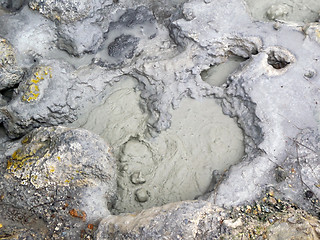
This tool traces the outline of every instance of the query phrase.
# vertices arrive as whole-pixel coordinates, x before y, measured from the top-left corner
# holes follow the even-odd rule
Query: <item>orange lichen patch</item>
[[[69,212],[69,214],[73,217],[79,218],[83,220],[84,222],[86,219],[86,213],[84,211],[77,209],[71,209]]]
[[[51,67],[44,66],[46,67],[39,67],[36,72],[35,71],[33,75],[31,78],[26,84],[26,90],[23,96],[22,95],[22,100],[26,102],[31,102],[37,100],[40,94],[40,89],[38,84],[39,84],[48,74],[50,78],[52,78]]]

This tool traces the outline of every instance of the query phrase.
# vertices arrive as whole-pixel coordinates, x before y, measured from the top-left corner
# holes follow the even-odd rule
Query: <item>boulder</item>
[[[41,127],[28,134],[7,153],[5,167],[2,175],[0,190],[3,204],[10,204],[17,208],[22,208],[27,210],[46,221],[47,235],[55,239],[54,235],[60,236],[65,235],[65,239],[73,239],[80,234],[80,230],[90,224],[96,224],[101,218],[110,214],[108,209],[112,206],[115,197],[116,187],[116,175],[115,162],[111,154],[111,148],[100,138],[85,130],[56,127],[45,128]]]

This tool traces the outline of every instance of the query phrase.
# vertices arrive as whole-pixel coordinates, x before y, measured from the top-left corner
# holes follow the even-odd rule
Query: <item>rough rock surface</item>
[[[109,5],[113,2],[109,0],[94,0],[78,1],[80,0],[74,1],[66,0],[60,1],[48,0],[42,1],[44,0],[31,0],[29,3],[30,8],[38,11],[46,17],[52,20],[57,20],[62,22],[67,23],[78,21],[83,19],[89,17],[98,10],[104,5]]]
[[[2,158],[1,179],[1,205],[14,207],[22,210],[28,210],[28,215],[34,216],[35,220],[30,219],[30,221],[44,221],[41,231],[50,239],[78,239],[80,235],[80,228],[86,228],[86,223],[94,224],[101,218],[109,214],[109,208],[114,200],[116,187],[115,163],[110,153],[110,147],[106,145],[102,139],[85,130],[70,129],[63,127],[52,127],[50,128],[39,128],[27,135],[4,155],[8,157]],[[2,212],[3,220],[9,217],[6,213]],[[11,224],[6,225],[3,231]],[[23,218],[19,221],[23,224]]]
[[[4,38],[0,38],[0,90],[10,88],[16,85],[22,80],[23,74],[23,70],[19,68],[16,64],[16,59],[15,52],[12,45],[5,39]]]
[[[174,203],[155,208],[148,209],[136,214],[115,216],[111,216],[102,220],[99,226],[96,239],[102,240],[107,239],[213,239],[218,238],[218,230],[220,226],[219,222],[225,218],[226,214],[222,209],[214,206],[210,203],[203,201],[189,202],[187,201]]]
[[[19,137],[36,127],[40,127],[42,123],[47,126],[61,124],[73,118],[72,113],[69,106],[67,106],[66,99],[68,94],[67,89],[72,87],[72,80],[68,79],[68,75],[60,71],[64,68],[71,68],[67,65],[64,65],[60,63],[53,63],[49,65],[43,65],[37,66],[32,69],[30,74],[19,86],[13,98],[7,106],[5,106],[0,110],[3,115],[4,126],[6,127],[8,135],[12,137]],[[55,70],[59,68],[59,72]]]
[[[10,11],[15,11],[20,10],[26,3],[27,5],[27,0],[1,0],[0,2],[0,6]]]
[[[101,221],[96,234],[96,240],[117,239],[223,239],[314,239],[319,239],[320,233],[320,220],[314,217],[301,210],[296,210],[292,204],[275,200],[272,196],[268,196],[262,201],[253,206],[247,205],[231,210],[226,210],[213,205],[204,201],[189,201],[173,203],[166,205],[145,210],[139,213],[128,214],[117,216],[109,216]]]

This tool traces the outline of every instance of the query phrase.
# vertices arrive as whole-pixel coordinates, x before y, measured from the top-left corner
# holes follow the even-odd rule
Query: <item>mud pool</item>
[[[230,56],[226,61],[220,64],[213,66],[206,70],[201,73],[201,76],[203,80],[213,86],[220,86],[225,83],[227,82],[228,76],[240,68],[240,64],[246,60],[247,59],[236,56]]]
[[[135,88],[137,83],[133,78],[125,77],[111,87],[108,95],[102,104],[82,117],[74,126],[85,128],[101,136],[114,147],[114,152],[118,162],[118,200],[115,207],[115,213],[130,212],[183,200],[190,200],[204,194],[210,187],[213,171],[218,170],[221,174],[232,165],[240,161],[244,153],[243,135],[235,120],[223,114],[220,106],[215,99],[207,98],[197,100],[189,98],[183,99],[177,109],[171,111],[172,119],[171,127],[167,130],[162,132],[157,137],[150,137],[147,133],[147,114],[143,112],[139,91]],[[224,68],[227,72],[234,69],[234,63],[228,68]]]

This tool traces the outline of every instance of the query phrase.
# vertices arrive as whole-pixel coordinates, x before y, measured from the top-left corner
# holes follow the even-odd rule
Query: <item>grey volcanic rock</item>
[[[130,35],[123,35],[123,34],[118,37],[111,43],[109,44],[108,49],[108,54],[113,57],[118,57],[130,59],[133,58],[134,54],[135,51],[139,42],[139,39]]]
[[[29,3],[30,8],[34,10],[38,11],[46,17],[54,21],[56,20],[65,23],[69,23],[81,20],[85,18],[89,17],[104,6],[111,5],[113,1],[109,0],[89,0],[83,1],[75,0],[77,1],[64,0],[60,1],[48,0],[42,1],[44,0],[31,0]]]
[[[58,30],[57,28],[58,34],[58,39],[57,46],[59,49],[67,51],[70,54],[77,56],[81,55],[85,53],[96,53],[101,44],[103,40],[103,33],[100,27],[92,21],[86,20],[82,22],[77,22],[67,25],[63,24],[59,25]]]
[[[68,94],[67,90],[72,86],[72,81],[68,74],[60,72],[61,70],[71,68],[67,64],[52,62],[50,66],[46,65],[38,66],[31,70],[31,74],[20,84],[11,102],[0,110],[2,115],[3,123],[7,130],[9,136],[14,137],[20,137],[34,128],[43,124],[47,126],[56,125],[70,121],[74,118],[70,109],[67,104],[66,99]]]
[[[16,55],[13,46],[6,39],[2,38],[0,38],[0,90],[6,89],[14,86],[20,82],[21,81],[24,74],[23,70],[16,65]]]
[[[222,209],[204,201],[179,202],[149,209],[136,214],[116,216],[110,216],[102,220],[98,229],[96,239],[98,240],[115,239],[217,239],[219,235],[220,221],[226,217],[226,212]]]
[[[153,45],[153,39],[158,35],[158,26],[152,13],[146,6],[141,6],[134,9],[129,9],[113,21],[111,21],[108,27],[108,31],[104,35],[106,40],[101,47],[103,49],[95,56],[94,63],[106,68],[116,69],[127,66],[134,65],[132,59],[133,58],[139,55],[146,50],[145,47]],[[145,57],[151,56],[148,52]],[[107,53],[103,52],[107,50]]]
[[[319,156],[318,156],[320,149],[320,137],[317,129],[310,129],[309,128],[302,130],[295,138],[289,139],[287,149],[292,149],[291,154],[279,164],[279,167],[283,172],[278,185],[276,185],[277,193],[279,196],[293,199],[306,209],[311,212],[318,212],[320,207],[319,198],[320,200],[320,181],[319,177],[320,175]],[[279,173],[275,172],[275,177],[279,176]]]
[[[318,219],[309,215],[305,212],[286,202],[277,202],[273,197],[269,196],[266,201],[260,202],[254,205],[248,205],[239,207],[230,211],[218,207],[204,201],[187,201],[168,204],[161,207],[156,207],[132,214],[125,214],[118,216],[108,216],[102,220],[96,233],[96,239],[101,240],[114,239],[118,240],[131,239],[184,239],[188,240],[195,239],[271,239],[288,239],[292,238],[301,239],[318,239],[320,232],[320,223]]]
[[[6,9],[11,11],[15,11],[20,10],[26,3],[27,5],[28,0],[1,0],[0,2],[0,6]]]
[[[122,15],[121,16],[118,21],[110,23],[109,31],[110,30],[112,30],[121,28],[125,27],[126,28],[132,28],[138,25],[149,23],[154,23],[156,22],[152,12],[146,7],[145,6],[141,6],[134,9],[129,9]]]
[[[72,129],[61,127],[40,128],[27,135],[6,154],[6,159],[2,159],[2,175],[0,191],[2,195],[2,204],[10,204],[18,208],[28,209],[35,215],[45,220],[48,229],[46,235],[54,239],[60,239],[62,232],[65,239],[77,239],[80,234],[80,229],[86,227],[85,223],[92,223],[109,214],[108,207],[110,207],[115,197],[116,184],[115,163],[110,153],[110,147],[106,145],[102,139],[85,130]]]

